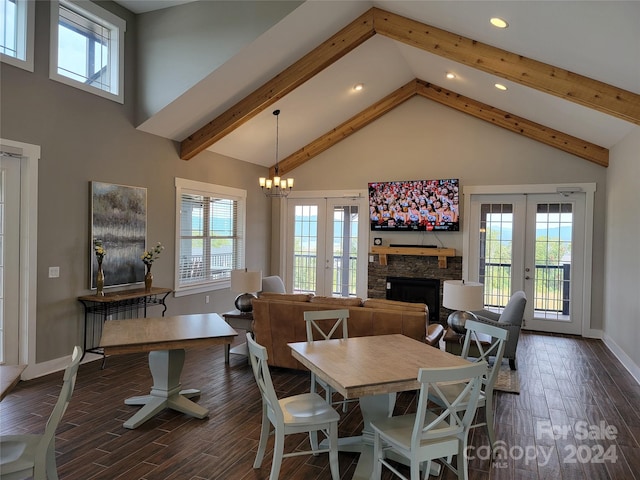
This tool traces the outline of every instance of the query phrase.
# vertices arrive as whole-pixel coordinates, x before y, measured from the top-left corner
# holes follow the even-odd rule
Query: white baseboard
[[[603,336],[603,341],[609,349],[618,359],[634,378],[639,385],[640,383],[640,366],[635,363],[617,344],[610,336],[605,333]]]
[[[29,380],[64,370],[71,360],[71,355],[59,358],[29,366],[24,370],[21,376],[21,380]],[[103,359],[102,355],[87,352],[81,364]]]
[[[584,331],[582,336],[586,338],[603,339],[604,337],[604,333],[602,330],[598,329],[588,329]]]

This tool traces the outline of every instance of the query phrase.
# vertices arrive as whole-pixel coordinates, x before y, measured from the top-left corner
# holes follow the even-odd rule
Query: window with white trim
[[[50,79],[99,95],[124,104],[123,82],[124,78],[124,35],[127,23],[121,18],[86,0],[51,0],[51,9]]]
[[[4,62],[32,72],[34,68],[34,36],[35,2],[32,0],[0,0],[0,59]]]
[[[177,215],[176,220],[176,275],[174,291],[177,296],[230,287],[230,272],[234,269],[244,268],[245,244],[246,191],[239,189],[189,180],[175,178]]]

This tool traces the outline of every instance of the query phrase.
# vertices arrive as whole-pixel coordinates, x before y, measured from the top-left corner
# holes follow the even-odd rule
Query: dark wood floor
[[[189,350],[182,378],[184,388],[197,387],[203,390],[198,402],[210,410],[209,419],[199,420],[167,410],[135,430],[124,429],[121,424],[137,410],[122,403],[126,397],[148,393],[151,382],[146,355],[127,355],[110,357],[103,371],[99,362],[80,365],[74,397],[57,432],[56,445],[59,476],[66,480],[113,479],[135,480],[268,479],[270,466],[270,455],[258,471],[252,468],[260,425],[260,399],[250,368],[243,357],[233,355],[229,366],[224,364],[222,347]],[[502,442],[504,457],[492,465],[480,447],[487,442],[481,428],[472,430],[473,454],[480,458],[470,460],[470,479],[640,479],[640,387],[600,341],[530,334],[522,334],[518,352],[521,395],[497,393],[496,426],[498,440]],[[61,372],[19,384],[0,404],[0,433],[41,433],[59,392]],[[330,479],[327,455],[294,457],[284,460],[280,478],[293,480]],[[309,377],[306,373],[274,368],[271,374],[280,396],[309,391]],[[340,436],[356,435],[363,426],[358,406],[353,403],[348,412],[341,415]],[[350,479],[357,460],[357,454],[340,453],[341,478]],[[395,414],[408,412],[415,408],[415,394],[403,393],[398,398]],[[609,426],[608,438],[582,438],[591,426]],[[286,451],[306,446],[307,435],[287,437]],[[442,480],[456,477],[444,468]],[[550,424],[556,427],[556,438],[548,434]],[[387,471],[382,478],[392,478]]]

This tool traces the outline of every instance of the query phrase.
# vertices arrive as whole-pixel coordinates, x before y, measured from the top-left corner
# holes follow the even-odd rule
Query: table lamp
[[[463,280],[446,280],[443,286],[443,307],[456,310],[448,316],[448,324],[456,333],[463,334],[466,332],[464,325],[467,319],[477,319],[476,315],[471,312],[473,310],[479,310],[484,308],[483,284],[475,282],[466,282]]]
[[[231,290],[236,293],[239,293],[235,300],[235,306],[240,312],[247,313],[252,311],[252,300],[257,297],[252,292],[257,292],[261,290],[262,284],[262,271],[248,271],[246,268],[242,270],[231,270]]]

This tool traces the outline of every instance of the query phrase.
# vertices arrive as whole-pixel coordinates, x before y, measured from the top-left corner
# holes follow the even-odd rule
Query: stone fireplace
[[[437,321],[446,326],[447,318],[451,311],[440,307],[442,303],[442,285],[445,280],[458,280],[462,278],[462,257],[448,257],[446,268],[440,268],[438,258],[434,256],[410,255],[396,254],[387,256],[387,264],[381,266],[378,255],[372,254],[373,260],[368,263],[368,298],[386,298],[425,303],[430,307],[430,322]],[[395,290],[401,298],[388,298],[387,278],[401,278],[408,287]],[[427,288],[434,283],[428,280],[438,280],[437,304],[427,291],[420,288],[421,282]],[[416,279],[416,282],[407,281],[407,279]],[[432,309],[439,312],[431,312]],[[394,292],[389,293],[392,297]]]

